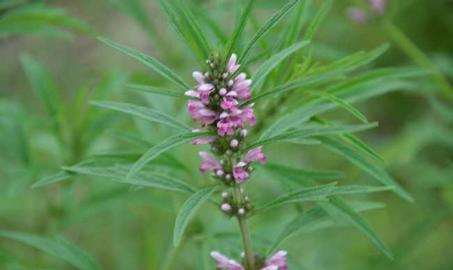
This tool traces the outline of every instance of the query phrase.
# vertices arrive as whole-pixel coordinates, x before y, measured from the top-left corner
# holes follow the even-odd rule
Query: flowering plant
[[[178,211],[173,232],[173,243],[175,247],[190,238],[189,223],[203,204],[212,203],[223,214],[222,218],[235,218],[239,228],[241,244],[235,246],[233,257],[238,258],[242,254],[242,261],[224,256],[229,250],[222,250],[223,245],[214,246],[210,254],[218,269],[235,270],[285,270],[300,261],[297,254],[278,249],[282,243],[309,225],[314,226],[327,220],[346,222],[359,230],[383,253],[391,258],[391,252],[358,212],[373,208],[364,203],[357,206],[342,197],[357,194],[366,195],[371,193],[391,190],[410,202],[411,197],[383,168],[380,156],[353,133],[375,128],[377,124],[369,121],[352,103],[405,87],[405,79],[420,75],[420,70],[413,68],[394,68],[364,69],[367,65],[386,51],[385,45],[368,52],[360,52],[346,56],[331,63],[315,62],[310,43],[333,1],[325,1],[313,21],[304,28],[306,1],[289,1],[268,19],[245,44],[241,43],[254,1],[247,1],[231,36],[222,43],[219,37],[220,49],[213,49],[202,27],[190,10],[181,2],[161,0],[160,4],[174,27],[201,65],[202,71],[193,71],[194,87],[189,84],[175,72],[154,58],[105,38],[99,38],[100,41],[139,61],[169,81],[179,91],[173,91],[154,86],[135,83],[129,87],[157,95],[175,98],[177,103],[187,98],[187,110],[192,119],[200,124],[195,130],[185,121],[177,118],[174,113],[123,102],[95,101],[93,105],[138,117],[167,127],[178,132],[153,143],[132,163],[129,156],[118,163],[106,165],[95,158],[70,166],[65,166],[56,178],[46,178],[36,184],[40,186],[68,179],[74,175],[106,177],[117,182],[184,193],[189,195]],[[373,178],[380,182],[381,186],[339,184],[335,181],[323,182],[341,178],[342,174],[330,171],[313,171],[302,169],[302,163],[292,167],[285,163],[287,155],[279,152],[282,162],[275,164],[276,156],[266,154],[266,147],[273,144],[290,144],[296,146],[287,152],[298,151],[305,145],[320,145],[345,158]],[[194,145],[210,144],[209,151],[198,152],[201,158],[200,173],[211,176],[209,180],[196,184],[191,179],[200,177],[178,171],[173,163],[164,160],[172,149],[190,142]],[[294,206],[295,212],[283,218],[277,235],[266,235],[265,244],[260,244],[249,225],[250,219],[283,205]],[[278,180],[280,186],[263,191],[266,200],[261,201],[246,190],[249,184],[263,187],[266,183],[251,180],[256,163],[261,165],[268,179]],[[290,17],[289,30],[281,33],[278,44],[272,48],[258,49],[258,44],[286,17]],[[346,125],[329,120],[323,113],[338,108],[343,110],[362,123]],[[155,166],[160,161],[167,169]],[[191,170],[190,166],[182,164],[183,169]],[[185,161],[191,158],[185,154]]]

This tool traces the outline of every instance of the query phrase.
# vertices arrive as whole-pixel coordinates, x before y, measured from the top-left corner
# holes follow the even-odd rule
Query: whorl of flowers
[[[288,268],[286,261],[286,257],[287,253],[286,251],[279,251],[271,257],[267,259],[259,258],[256,261],[257,266],[256,269],[263,270],[287,270]],[[229,258],[216,251],[212,251],[211,255],[217,262],[217,268],[221,269],[232,270],[246,270],[241,264],[236,261]]]
[[[245,73],[238,73],[240,66],[237,62],[237,55],[233,53],[226,64],[217,55],[206,61],[208,68],[204,73],[198,71],[192,72],[197,84],[194,88],[184,93],[191,98],[188,102],[188,110],[192,118],[202,124],[203,128],[193,131],[198,132],[203,130],[213,132],[212,136],[194,140],[193,144],[210,143],[213,155],[207,152],[199,152],[202,162],[200,170],[203,174],[210,171],[219,179],[229,186],[233,181],[239,184],[245,182],[250,176],[252,162],[258,161],[262,164],[267,160],[260,147],[250,150],[244,154],[242,150],[244,145],[244,139],[248,133],[247,127],[251,127],[257,122],[253,109],[253,105],[240,106],[251,97],[250,86],[252,82]]]
[[[369,22],[372,17],[384,15],[388,0],[369,0],[368,3],[369,8],[371,12],[369,12],[366,10],[360,7],[355,6],[348,8],[347,13],[347,14],[351,20],[357,23],[363,24]]]

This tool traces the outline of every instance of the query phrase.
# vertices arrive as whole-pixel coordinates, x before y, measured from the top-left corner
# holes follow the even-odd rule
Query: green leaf
[[[42,237],[30,234],[17,232],[8,231],[0,230],[0,237],[2,237],[17,241],[35,248],[61,259],[67,262],[77,268],[83,270],[99,270],[101,269],[92,258],[85,253],[85,252],[74,246],[63,238],[59,238],[52,240]]]
[[[377,123],[370,123],[368,124],[352,125],[348,125],[328,127],[324,127],[320,126],[316,127],[305,127],[293,130],[289,130],[280,134],[262,139],[246,148],[249,149],[262,145],[281,141],[296,142],[295,140],[302,138],[325,135],[339,135],[347,133],[358,132],[377,127]]]
[[[192,88],[180,78],[180,77],[167,67],[152,57],[144,54],[131,48],[120,45],[120,44],[103,37],[98,37],[98,40],[111,47],[118,50],[123,53],[137,60],[143,64],[147,67],[150,68],[164,77],[179,87],[184,90]]]
[[[272,16],[256,33],[248,43],[245,48],[243,53],[241,55],[238,62],[246,62],[245,60],[247,59],[249,52],[250,54],[251,49],[253,49],[257,42],[259,40],[271,29],[279,22],[281,18],[282,18],[297,4],[299,0],[295,0],[288,3],[275,13]]]
[[[173,3],[173,0],[159,0],[160,4],[162,8],[166,14],[171,24],[175,31],[179,33],[184,40],[185,44],[189,45],[198,57],[201,62],[208,58],[210,54],[210,48],[208,43],[201,29],[190,10],[186,7],[182,1],[177,1],[177,4]]]
[[[396,182],[390,177],[384,169],[371,162],[356,148],[352,146],[334,139],[326,137],[320,137],[319,139],[326,148],[346,158],[352,163],[379,181],[383,184],[388,187],[394,187],[394,191],[403,198],[413,203],[413,198]]]
[[[65,171],[61,171],[53,175],[45,177],[35,182],[32,186],[32,188],[36,188],[44,186],[51,184],[69,179],[72,175],[69,173]]]
[[[80,20],[70,16],[62,9],[53,8],[40,4],[32,4],[30,5],[24,5],[4,14],[0,19],[0,38],[16,35],[31,34],[50,36],[54,36],[66,38],[73,36],[67,30],[85,33],[90,31],[90,27],[85,23]]]
[[[390,251],[377,235],[367,222],[367,221],[362,218],[353,208],[349,206],[347,202],[338,198],[331,198],[330,203],[336,207],[328,207],[329,210],[328,213],[332,213],[340,216],[348,222],[358,230],[365,234],[370,241],[382,252],[390,258],[393,258],[392,254]]]
[[[173,148],[186,143],[194,139],[208,136],[211,134],[205,133],[183,133],[185,134],[180,134],[170,137],[158,144],[149,149],[146,153],[142,155],[138,161],[133,165],[128,174],[127,177],[129,179],[131,178],[145,166],[150,162],[156,158],[161,154]]]
[[[64,167],[63,169],[73,174],[86,175],[84,176],[106,177],[115,182],[139,186],[155,188],[172,191],[191,193],[195,190],[183,181],[171,176],[160,173],[153,172],[137,173],[130,178],[126,178],[129,168],[128,166],[115,166],[109,167],[80,164],[68,167]]]
[[[311,40],[312,40],[318,29],[328,13],[332,5],[333,1],[331,0],[325,0],[319,11],[315,16],[313,20],[312,20],[305,33],[304,39]]]
[[[38,62],[29,55],[23,54],[20,59],[24,70],[27,77],[36,95],[42,103],[48,115],[53,118],[56,124],[58,121],[58,114],[60,110],[59,99],[59,95],[54,83],[48,71]]]
[[[314,201],[325,200],[327,196],[331,195],[335,187],[336,182],[325,185],[322,185],[309,187],[305,187],[293,192],[281,196],[271,201],[255,211],[258,212],[266,210],[285,204],[297,202]]]
[[[184,98],[185,96],[183,93],[174,91],[168,90],[164,88],[157,87],[149,85],[139,84],[129,84],[125,86],[127,87],[134,90],[141,91],[145,93],[155,94],[159,95]]]
[[[337,179],[344,177],[341,172],[333,171],[309,171],[297,168],[297,169],[282,165],[273,163],[268,163],[264,166],[262,168],[272,174],[278,177],[281,175],[285,175],[285,178],[292,179],[296,183],[301,183],[299,182],[306,183],[312,180]]]
[[[185,230],[189,222],[192,218],[196,212],[211,196],[217,187],[215,186],[213,187],[207,187],[198,191],[188,198],[182,206],[179,211],[176,218],[173,236],[173,242],[174,246],[178,246],[180,243],[183,236]]]
[[[188,126],[171,116],[153,109],[132,104],[129,103],[117,102],[99,101],[95,101],[90,103],[96,106],[113,110],[139,117],[143,119],[169,126],[175,128],[185,131],[192,130]]]
[[[245,28],[248,19],[252,9],[255,0],[248,0],[248,1],[242,13],[230,39],[226,49],[226,58],[230,57],[230,56],[234,51],[234,50],[238,51],[238,45],[241,35]]]
[[[268,60],[261,65],[256,72],[252,79],[253,81],[252,90],[256,89],[259,85],[274,68],[275,68],[284,60],[289,56],[310,43],[309,41],[301,41],[303,42],[298,42],[274,55]]]
[[[364,123],[368,123],[366,116],[365,116],[357,109],[351,105],[347,102],[339,98],[334,95],[327,92],[312,91],[308,91],[308,93],[326,98],[335,103],[340,107],[346,110],[356,117],[358,119]]]

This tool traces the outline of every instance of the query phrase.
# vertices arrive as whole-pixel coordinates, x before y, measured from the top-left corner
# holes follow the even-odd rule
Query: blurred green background
[[[210,249],[220,249],[218,239],[223,237],[235,247],[240,241],[230,234],[235,222],[227,220],[213,208],[202,211],[189,229],[191,239],[175,250],[172,246],[172,230],[175,214],[182,201],[181,196],[150,189],[140,189],[95,178],[79,177],[69,181],[40,188],[31,188],[34,182],[57,171],[62,166],[71,165],[91,156],[104,154],[107,160],[120,151],[130,152],[132,157],[149,142],[157,142],[168,135],[168,131],[157,126],[89,106],[89,100],[120,100],[137,102],[172,113],[188,121],[182,101],[126,89],[123,85],[129,81],[162,85],[163,79],[136,62],[101,44],[95,37],[101,35],[154,56],[172,68],[189,82],[191,72],[200,67],[171,28],[156,0],[102,0],[16,1],[0,0],[0,230],[25,232],[47,237],[56,235],[63,236],[88,253],[105,269],[214,269],[214,264],[208,256]],[[380,126],[360,136],[383,156],[387,171],[414,196],[415,202],[409,203],[389,192],[372,195],[372,199],[386,205],[363,214],[393,252],[395,257],[392,261],[380,253],[359,232],[341,224],[320,225],[284,242],[294,269],[410,269],[453,270],[453,101],[453,88],[443,90],[429,75],[410,91],[395,91],[356,105],[372,121],[378,121]],[[364,24],[354,23],[347,15],[347,9],[353,5],[366,6],[366,1],[357,0],[345,1],[335,0],[313,41],[313,58],[320,63],[328,62],[360,50],[369,50],[385,43],[390,43],[390,49],[374,63],[374,67],[417,65],[429,69],[423,56],[452,84],[453,74],[453,0],[390,0],[385,19],[392,22],[417,47],[415,51],[378,18]],[[317,169],[337,169],[345,172],[347,182],[360,181],[367,177],[348,163],[326,151],[310,146],[282,146],[266,148],[270,162],[289,161],[291,165]],[[23,244],[0,237],[0,269],[74,269],[70,264]],[[224,0],[190,1],[190,5],[200,21],[213,20],[224,30],[231,31],[242,1]],[[167,171],[180,170],[199,182],[197,148],[189,145],[179,148],[168,157],[178,168],[161,163],[157,170]],[[251,32],[286,1],[257,0],[249,27]],[[282,216],[271,214],[252,221],[252,227],[260,241],[259,234],[272,234]],[[42,102],[43,97],[33,91],[33,69],[48,70],[39,82],[50,89],[51,96],[43,98],[59,104],[59,109]],[[264,179],[252,196],[272,196],[275,183],[268,181],[260,170],[254,180]],[[273,36],[286,30],[283,22],[268,35],[262,45],[272,47]],[[307,13],[310,20],[325,1],[312,1]],[[351,119],[347,113],[337,110],[327,113],[341,119]],[[218,29],[208,29],[213,36]]]

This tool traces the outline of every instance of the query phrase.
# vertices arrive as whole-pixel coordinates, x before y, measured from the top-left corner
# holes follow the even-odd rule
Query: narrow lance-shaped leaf
[[[199,208],[208,200],[216,189],[216,186],[212,187],[207,187],[198,191],[188,198],[182,206],[179,211],[176,219],[175,224],[173,236],[173,242],[174,246],[178,246],[180,243],[183,236],[185,230],[190,220],[194,215]]]
[[[373,128],[377,126],[377,123],[368,123],[370,124],[350,125],[339,126],[327,127],[321,127],[323,126],[315,127],[309,127],[301,128],[294,130],[289,130],[280,134],[263,139],[247,147],[247,150],[253,148],[259,145],[263,145],[275,142],[284,141],[293,142],[297,143],[297,139],[305,138],[314,136],[329,135],[338,135],[355,132],[359,132]]]
[[[308,28],[305,34],[304,38],[309,40],[313,39],[314,36],[320,25],[328,13],[332,5],[333,1],[331,0],[325,0],[319,11],[308,27]]]
[[[188,126],[171,116],[153,109],[133,104],[120,102],[99,101],[95,101],[90,103],[96,106],[113,110],[132,115],[139,117],[143,119],[158,123],[165,125],[182,130],[187,131],[191,129]]]
[[[130,179],[145,166],[150,162],[156,158],[161,154],[173,148],[191,141],[192,140],[198,138],[209,136],[211,134],[205,133],[185,133],[170,137],[158,144],[157,144],[151,148],[144,154],[141,157],[132,167],[128,173],[127,178]]]
[[[120,44],[103,37],[98,37],[98,40],[111,47],[116,49],[129,56],[137,60],[146,66],[152,69],[179,87],[184,90],[192,88],[188,84],[184,82],[181,78],[170,69],[152,57],[144,54],[131,48],[120,45]]]
[[[175,177],[154,172],[138,173],[131,178],[127,179],[126,176],[128,172],[129,166],[117,166],[107,167],[91,165],[85,165],[81,164],[63,168],[64,170],[73,174],[98,177],[105,177],[112,181],[127,184],[145,187],[157,188],[160,189],[187,193],[191,193],[195,190],[183,181],[176,178]]]
[[[6,231],[1,230],[0,233],[0,237],[6,238],[17,241],[35,248],[61,259],[67,262],[77,268],[81,270],[99,270],[101,269],[92,258],[85,253],[85,252],[74,246],[67,241],[62,238],[58,238],[54,240],[49,239],[42,237],[30,234],[18,232]]]
[[[310,43],[309,41],[303,41],[295,44],[285,49],[274,55],[268,60],[262,64],[258,70],[256,72],[252,79],[253,81],[252,90],[256,89],[260,84],[273,69],[275,68],[284,60],[289,56]]]
[[[62,181],[69,179],[72,175],[69,173],[65,171],[61,171],[57,173],[43,178],[39,180],[32,185],[32,188],[35,188],[44,186]]]
[[[254,5],[255,0],[248,0],[248,1],[242,13],[231,37],[227,46],[226,52],[227,52],[225,57],[228,58],[234,51],[235,50],[237,51],[238,42],[239,42],[241,35],[245,28],[248,19],[252,9],[253,3]]]
[[[368,123],[368,121],[366,117],[357,109],[353,106],[347,102],[327,92],[313,91],[309,91],[310,94],[317,95],[326,98],[339,105],[339,107],[343,108],[349,112],[358,119],[364,123]]]
[[[390,258],[393,258],[392,254],[390,251],[377,235],[367,222],[367,221],[360,216],[353,208],[349,206],[347,202],[338,198],[331,198],[330,203],[336,207],[327,207],[329,213],[336,214],[340,216],[349,223],[357,229],[366,235],[369,240],[382,252]]]
[[[385,170],[371,162],[366,158],[355,148],[351,146],[334,139],[326,137],[319,137],[320,140],[324,146],[336,153],[344,157],[357,166],[385,185],[385,186],[394,187],[394,191],[403,198],[411,202],[413,201],[413,198],[396,182],[385,172]]]
[[[155,94],[160,95],[174,97],[178,97],[182,98],[186,96],[182,92],[178,92],[159,87],[151,86],[152,85],[136,84],[127,84],[126,87],[131,89],[134,90],[141,91],[145,93]]]
[[[271,29],[279,22],[281,18],[291,10],[299,0],[295,0],[288,3],[275,13],[272,16],[257,32],[248,43],[245,48],[244,52],[240,55],[239,62],[246,62],[247,57],[251,50],[256,44],[258,40],[259,40]]]

